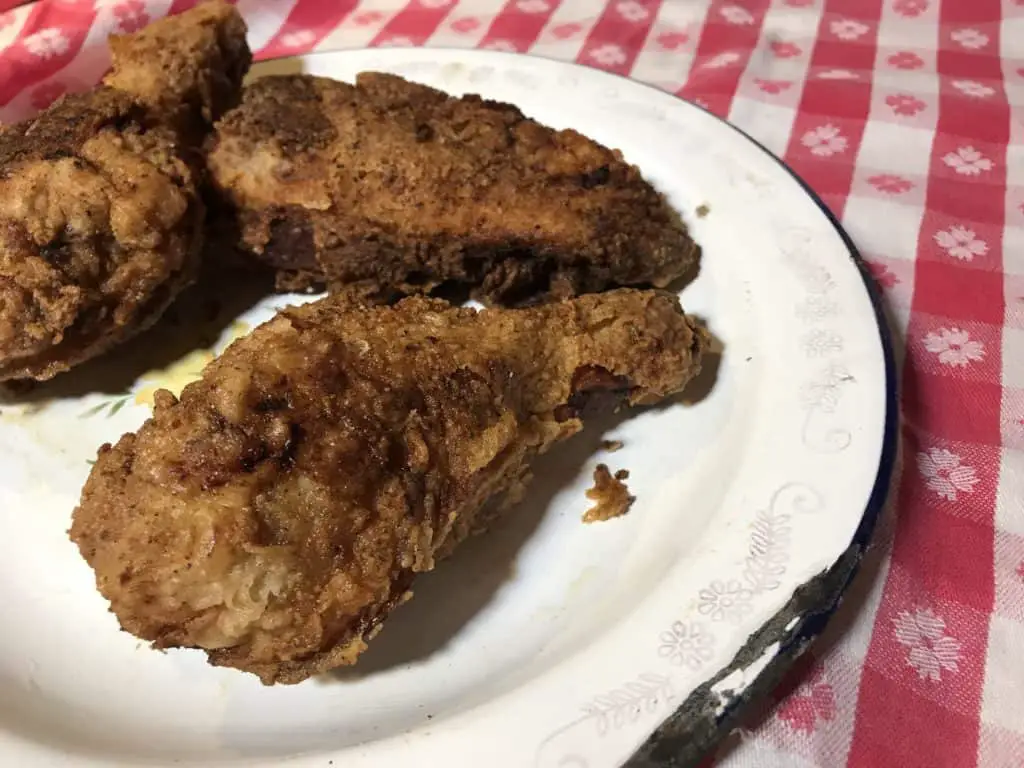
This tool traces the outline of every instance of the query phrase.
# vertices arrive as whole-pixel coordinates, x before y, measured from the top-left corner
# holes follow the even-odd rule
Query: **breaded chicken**
[[[190,134],[189,139],[198,139],[224,112],[238,103],[241,83],[250,66],[251,56],[246,40],[247,27],[234,7],[224,2],[206,2],[180,15],[160,19],[134,34],[112,36],[109,41],[113,69],[103,80],[106,85],[132,96],[136,102]]]
[[[113,39],[114,67],[105,84],[87,93],[66,97],[35,118],[7,128],[0,136],[0,380],[15,378],[46,379],[100,353],[154,322],[174,297],[191,281],[199,260],[205,214],[198,190],[197,148],[205,125],[236,100],[250,59],[243,22],[230,5],[214,3],[160,22],[137,34]],[[167,40],[159,57],[152,50],[157,40]]]
[[[529,475],[528,460],[581,429],[586,408],[655,402],[681,389],[697,372],[707,338],[669,293],[626,289],[530,308],[475,311],[416,296],[391,307],[359,308],[336,296],[285,311],[227,349],[179,399],[159,391],[153,416],[139,431],[102,448],[86,485],[70,531],[124,629],[161,647],[204,648],[213,664],[253,672],[265,683],[292,683],[356,660],[394,607],[409,597],[414,579],[520,495]]]
[[[297,289],[323,285],[380,301],[431,290],[445,283],[467,286],[485,303],[513,305],[566,297],[623,285],[665,286],[695,265],[699,253],[682,222],[662,197],[619,154],[571,130],[555,131],[527,118],[515,107],[469,95],[459,99],[389,74],[362,73],[354,85],[306,75],[264,77],[246,88],[241,105],[220,120],[208,153],[208,168],[223,203],[225,227],[243,251],[279,270],[279,287]]]

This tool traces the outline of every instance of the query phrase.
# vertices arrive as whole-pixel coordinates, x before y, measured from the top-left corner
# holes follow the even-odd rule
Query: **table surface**
[[[781,157],[817,191],[851,234],[887,297],[901,372],[901,458],[878,537],[839,614],[782,688],[719,753],[714,762],[725,766],[1024,767],[1024,0],[412,0],[240,0],[259,59],[317,50],[386,45],[456,46],[537,53],[631,76],[697,102],[733,122]],[[101,42],[109,32],[135,30],[155,17],[191,6],[190,0],[47,0],[0,13],[0,121],[11,122],[97,80],[107,63]]]

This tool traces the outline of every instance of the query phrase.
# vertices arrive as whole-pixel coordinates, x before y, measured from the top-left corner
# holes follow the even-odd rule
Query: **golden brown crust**
[[[265,77],[246,88],[241,106],[224,116],[207,153],[211,176],[234,223],[241,248],[283,272],[289,288],[321,283],[378,300],[427,291],[446,281],[472,286],[478,297],[492,303],[516,304],[601,290],[616,285],[665,285],[687,272],[697,261],[697,249],[668,203],[618,154],[572,131],[554,131],[524,117],[516,107],[469,96],[457,99],[391,75],[363,72],[354,85],[303,75]]]
[[[198,192],[196,138],[204,118],[227,106],[241,87],[235,72],[248,66],[244,24],[231,7],[215,2],[113,42],[115,66],[106,86],[63,99],[32,120],[9,127],[0,134],[0,380],[26,377],[46,379],[98,354],[151,324],[193,277],[199,261],[204,211]]]
[[[393,607],[404,598],[414,578],[490,518],[481,512],[489,499],[516,499],[526,481],[528,459],[581,428],[580,414],[600,391],[618,403],[658,400],[679,389],[697,373],[706,338],[682,312],[675,297],[659,292],[620,291],[524,310],[488,310],[481,314],[428,299],[410,298],[391,308],[361,309],[336,296],[284,312],[232,346],[176,399],[160,392],[153,416],[138,432],[102,449],[74,515],[71,533],[125,629],[160,646],[204,647],[213,663],[254,672],[266,683],[291,683],[354,660]]]
[[[198,256],[203,211],[196,194],[195,174],[178,150],[176,134],[163,127],[149,125],[145,114],[130,98],[112,89],[103,88],[65,99],[36,119],[9,128],[0,138],[0,319],[0,379],[24,377],[47,378],[106,349],[155,319],[192,275]]]
[[[113,68],[104,79],[105,84],[132,96],[136,102],[161,115],[165,121],[175,120],[180,128],[203,132],[226,111],[237,104],[243,79],[251,63],[251,54],[246,43],[246,25],[236,9],[228,3],[215,0],[202,3],[186,13],[161,19],[130,35],[114,35],[109,40]]]

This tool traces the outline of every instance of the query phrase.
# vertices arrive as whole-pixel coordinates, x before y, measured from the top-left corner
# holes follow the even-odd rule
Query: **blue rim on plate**
[[[724,737],[737,726],[751,702],[771,692],[814,639],[821,635],[857,573],[887,499],[897,454],[898,386],[892,332],[886,318],[884,301],[858,249],[835,215],[805,180],[780,158],[745,131],[697,104],[681,98],[741,135],[771,158],[795,180],[832,225],[846,247],[851,261],[860,274],[874,313],[884,359],[885,383],[885,415],[882,444],[877,473],[864,513],[847,549],[831,567],[801,588],[778,614],[749,639],[730,665],[693,692],[682,705],[659,726],[626,764],[632,768],[674,768],[695,765],[708,756]],[[734,669],[743,668],[776,641],[780,645],[777,654],[748,688],[721,707],[718,696],[711,693],[711,687]],[[614,76],[668,95],[674,95],[648,84],[619,75]]]

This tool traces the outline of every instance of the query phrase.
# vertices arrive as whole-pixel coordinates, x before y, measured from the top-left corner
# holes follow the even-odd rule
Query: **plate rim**
[[[756,635],[751,637],[728,666],[696,690],[657,727],[625,764],[631,768],[654,767],[647,759],[654,752],[676,751],[681,761],[658,762],[659,768],[696,765],[706,758],[740,722],[752,702],[774,689],[824,630],[839,608],[843,598],[860,569],[863,556],[872,543],[879,520],[889,497],[899,446],[897,427],[899,386],[892,330],[887,319],[885,299],[869,272],[866,261],[838,218],[821,197],[790,165],[743,129],[696,103],[647,83],[614,73],[606,73],[683,101],[704,112],[746,139],[785,171],[814,203],[841,239],[853,266],[859,274],[871,305],[882,351],[885,379],[885,412],[881,447],[875,479],[864,512],[848,547],[825,572],[801,587],[825,588],[813,602],[821,607],[816,611],[811,609],[749,686],[731,700],[704,728],[711,732],[702,739],[696,728],[677,730],[673,725],[698,703],[716,681],[723,679],[734,669],[741,669],[760,656],[769,644],[761,636],[766,628],[780,617],[808,608],[796,594],[778,614],[763,625]],[[595,69],[572,61],[573,66]],[[505,54],[513,57],[531,54]]]

